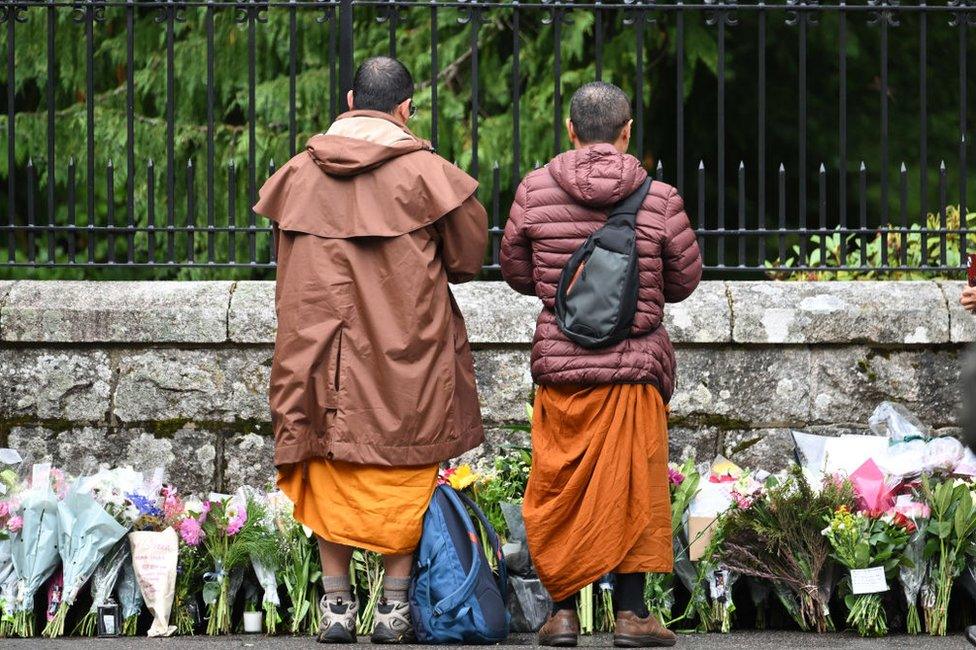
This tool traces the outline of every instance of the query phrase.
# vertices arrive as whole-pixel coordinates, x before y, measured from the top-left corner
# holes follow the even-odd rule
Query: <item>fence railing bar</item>
[[[95,126],[94,103],[94,38],[95,8],[92,4],[84,9],[86,52],[86,137],[87,159],[86,173],[87,195],[87,217],[89,225],[94,225],[96,221],[95,170],[95,147],[94,136]],[[93,261],[95,257],[95,240],[90,238],[88,249],[89,261]]]
[[[431,65],[430,81],[431,93],[431,144],[436,149],[438,145],[438,80],[439,72],[438,49],[438,40],[439,32],[437,6],[432,6],[430,10],[430,24],[431,34],[430,43]]]
[[[512,45],[513,49],[512,60],[512,120],[513,142],[512,176],[511,183],[513,189],[521,176],[521,67],[520,63],[521,51],[520,18],[519,5],[515,3],[512,19]]]
[[[227,210],[228,236],[228,259],[231,264],[236,264],[237,256],[237,245],[236,234],[238,230],[237,225],[236,196],[237,198],[237,181],[236,166],[234,161],[230,161],[227,168],[228,182]]]
[[[554,156],[561,152],[562,148],[562,95],[561,81],[562,69],[562,12],[555,8],[551,14],[553,41],[553,68],[554,72],[553,93],[553,146],[552,155]]]
[[[684,124],[684,78],[685,36],[684,13],[678,12],[675,18],[675,64],[676,68],[675,79],[676,122],[675,126],[676,148],[676,163],[675,185],[679,192],[684,190],[685,143]],[[602,23],[602,14],[598,14],[596,19]]]
[[[46,93],[47,115],[47,155],[46,166],[48,178],[47,189],[47,220],[50,225],[54,225],[56,220],[55,182],[56,170],[56,153],[55,148],[56,128],[54,96],[57,78],[56,54],[55,49],[56,43],[55,36],[57,19],[56,8],[48,8],[47,13],[47,74]],[[48,250],[48,263],[53,262],[56,256],[56,243],[52,234],[48,234],[47,238]]]
[[[799,14],[797,18],[798,24],[798,155],[797,175],[798,183],[797,208],[797,219],[800,226],[806,225],[807,221],[807,92],[807,50],[808,14]]]
[[[707,223],[705,207],[705,192],[706,188],[705,167],[704,161],[700,159],[697,171],[698,213],[700,227],[704,228],[707,227]],[[704,242],[700,242],[702,247],[701,251],[704,257],[706,252],[704,248]],[[720,244],[718,254],[721,258],[721,246]]]
[[[846,15],[841,11],[838,18],[839,22],[838,31],[839,64],[838,69],[839,99],[839,140],[838,197],[839,223],[844,228],[847,224],[848,139],[847,126],[847,24]]]
[[[7,19],[7,141],[8,172],[7,185],[8,197],[7,222],[11,228],[8,232],[8,262],[12,264],[16,259],[15,240],[16,232],[12,227],[16,222],[16,152],[15,148],[16,136],[16,111],[15,98],[16,94],[15,41],[16,9],[11,7],[7,10],[11,12]]]
[[[819,266],[825,266],[827,255],[827,187],[827,172],[825,164],[821,163],[818,170],[818,200],[819,228],[823,234],[819,235]],[[760,257],[761,262],[765,257]]]
[[[76,177],[75,160],[72,155],[69,159],[67,174],[67,193],[68,203],[67,207],[68,215],[68,223],[72,230],[67,239],[68,255],[68,261],[73,265],[76,261],[76,234],[75,229],[77,225],[76,204]]]
[[[136,148],[135,128],[135,8],[131,2],[126,8],[126,167],[126,205],[127,221],[134,227],[136,218],[135,211],[135,187],[136,165],[135,146]],[[135,241],[134,236],[130,235],[127,241],[126,259],[130,264],[135,258]]]
[[[479,10],[471,9],[469,20],[469,45],[471,53],[470,71],[472,80],[471,101],[471,156],[470,171],[472,176],[477,180],[479,175],[478,140],[479,112],[480,108],[479,101],[479,36],[481,15]]]
[[[644,87],[644,72],[645,10],[643,6],[639,6],[636,13],[635,28],[635,86],[634,97],[635,111],[634,115],[635,119],[634,125],[635,131],[634,137],[636,146],[636,155],[639,160],[644,160],[644,101],[643,97]],[[558,147],[556,153],[560,152]]]
[[[185,181],[187,193],[186,200],[186,258],[192,263],[196,262],[195,251],[195,234],[197,227],[194,195],[195,177],[195,169],[192,158],[188,160],[186,167],[186,177]]]
[[[289,6],[289,44],[288,67],[289,80],[288,111],[289,155],[294,156],[297,150],[297,111],[296,107],[297,101],[297,56],[299,49],[297,19],[297,9],[293,6]]]
[[[928,164],[928,135],[927,96],[927,15],[923,13],[919,17],[919,62],[918,66],[919,78],[919,99],[920,103],[919,116],[919,166],[920,188],[919,216],[923,224],[927,214]],[[926,0],[919,0],[923,6]]]
[[[777,234],[779,254],[778,260],[781,263],[785,262],[786,256],[786,171],[784,163],[780,163],[778,171],[778,226]]]
[[[26,167],[27,177],[26,195],[27,207],[27,223],[30,228],[28,231],[28,262],[34,263],[36,258],[35,251],[35,199],[34,194],[35,182],[35,167],[32,159],[29,159]]]
[[[107,261],[111,264],[115,264],[116,233],[117,233],[115,221],[115,200],[114,165],[111,159],[107,162],[106,169],[106,195],[108,239],[107,254]]]
[[[716,166],[717,182],[716,187],[717,193],[716,206],[718,227],[723,230],[725,226],[725,95],[726,54],[725,33],[727,19],[727,14],[721,11],[716,14],[718,31],[717,54],[717,97],[716,108],[717,130],[717,155]],[[719,264],[724,263],[724,241],[719,242]]]
[[[888,97],[889,91],[889,64],[888,48],[890,15],[886,10],[888,0],[882,0],[882,10],[879,15],[881,41],[880,45],[881,55],[880,83],[881,115],[881,161],[880,170],[881,192],[881,219],[884,224],[890,220],[889,215],[889,105]],[[884,256],[887,247],[882,247]]]
[[[344,93],[338,86],[339,80],[339,76],[337,72],[337,67],[339,59],[337,48],[338,37],[337,32],[338,28],[334,9],[328,8],[326,14],[329,27],[328,47],[329,51],[329,81],[330,99],[329,103],[330,109],[330,121],[334,121],[340,109],[339,107],[345,102]],[[433,13],[437,9],[432,9]]]
[[[248,117],[247,200],[248,227],[249,233],[249,260],[252,265],[257,262],[257,242],[255,233],[256,221],[256,215],[251,207],[256,203],[257,187],[257,170],[258,164],[256,150],[256,26],[259,10],[254,4],[252,0],[247,9],[247,48],[248,70],[248,103],[247,107]]]
[[[758,121],[757,164],[757,223],[759,228],[764,228],[766,221],[766,130],[767,108],[767,79],[766,58],[767,36],[767,15],[764,10],[758,14],[758,96],[757,117]],[[766,240],[759,240],[758,255],[760,261],[765,260],[766,254]]]
[[[206,55],[207,61],[206,82],[207,124],[206,173],[206,208],[208,225],[212,228],[215,224],[215,191],[214,186],[216,178],[215,163],[215,112],[214,108],[215,100],[215,39],[214,10],[213,6],[208,5],[206,9]],[[214,261],[215,253],[215,239],[212,231],[208,236],[208,261]],[[294,137],[290,137],[290,141],[294,147]]]
[[[156,247],[156,228],[155,205],[155,165],[153,160],[149,158],[146,169],[147,189],[147,221],[148,225],[147,232],[147,259],[150,264],[155,263],[156,257],[155,253]]]
[[[724,2],[689,4],[675,0],[675,2],[655,2],[653,6],[658,11],[683,12],[726,12],[749,13],[767,10],[793,14],[819,14],[842,11],[854,14],[863,13],[875,14],[879,11],[878,6],[869,4],[859,5],[843,3],[801,4],[777,4]],[[321,0],[293,0],[296,8],[321,10],[324,4],[341,7],[345,4],[356,7],[395,8],[399,9],[436,6],[440,8],[488,10],[499,8],[499,2],[492,0],[453,0],[447,1],[421,0],[332,0],[325,3]],[[929,5],[922,4],[885,4],[885,11],[892,14],[921,14],[949,12],[960,15],[976,14],[976,5],[968,4],[953,5],[948,11],[946,5]],[[554,2],[523,4],[523,9],[549,13],[554,9],[570,11],[583,9],[604,12],[613,12],[621,9],[621,4],[607,4],[595,0],[591,2]],[[159,6],[159,0],[86,0],[85,5],[97,8],[114,8],[123,7],[131,1],[136,7],[155,8]],[[42,7],[77,8],[76,0],[16,0],[16,6],[25,8]],[[205,7],[214,0],[178,0],[179,8]],[[242,11],[248,7],[250,0],[220,3],[224,9]],[[262,4],[267,7],[274,8],[288,5],[290,0]]]
[[[741,160],[738,167],[738,224],[740,230],[746,230],[746,198],[745,165]],[[745,266],[746,262],[746,238],[739,237],[738,240],[738,253],[737,258],[738,266]]]
[[[603,12],[597,11],[594,16],[595,60],[595,78],[598,82],[603,80],[603,62],[604,36],[604,23]],[[519,13],[516,8],[516,15]],[[598,0],[596,4],[601,4]]]
[[[865,232],[861,235],[860,252],[861,265],[866,267],[868,253],[867,218],[867,166],[862,159],[859,169],[858,197],[859,205],[859,220],[860,228]]]
[[[944,159],[939,165],[939,225],[944,229],[948,221],[946,213],[946,196],[948,192],[946,186],[946,168]],[[923,263],[929,257],[923,253],[927,248],[923,245],[922,247],[923,255],[922,254]],[[940,261],[943,259],[941,255],[939,257]],[[945,241],[944,236],[941,240]],[[925,236],[923,235],[923,243]]]

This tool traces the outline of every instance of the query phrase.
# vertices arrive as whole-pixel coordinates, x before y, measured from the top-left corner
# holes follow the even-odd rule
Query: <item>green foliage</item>
[[[493,472],[474,485],[476,500],[487,516],[494,529],[502,536],[507,536],[508,526],[501,511],[501,504],[506,503],[518,504],[522,502],[531,468],[531,449],[518,447],[504,448],[499,457],[495,460]]]
[[[733,508],[723,520],[721,528],[724,539],[719,553],[721,561],[732,571],[772,582],[781,600],[801,628],[823,632],[833,628],[827,606],[830,596],[828,585],[833,566],[830,561],[831,547],[821,532],[827,518],[841,506],[853,509],[854,499],[853,488],[848,481],[837,483],[827,480],[818,492],[811,488],[799,467],[794,465],[783,481],[772,486],[747,509]]]
[[[826,236],[812,235],[804,249],[808,252],[804,255],[799,244],[793,247],[793,255],[784,261],[766,262],[773,278],[812,281],[835,280],[917,280],[932,276],[921,269],[927,266],[965,267],[965,262],[962,258],[961,236],[958,232],[946,234],[944,247],[938,234],[926,234],[918,223],[909,225],[909,232],[878,233],[868,236],[849,234],[845,236],[838,232]],[[976,212],[968,212],[963,225],[959,206],[951,205],[945,207],[943,214],[928,214],[924,229],[934,231],[943,228],[954,230],[976,228]],[[790,274],[781,270],[798,267],[817,267],[824,266],[824,271],[811,271]],[[966,239],[966,251],[976,252],[976,233],[969,233]],[[880,266],[907,266],[915,270],[882,271]],[[836,270],[840,267],[862,268],[866,270]]]

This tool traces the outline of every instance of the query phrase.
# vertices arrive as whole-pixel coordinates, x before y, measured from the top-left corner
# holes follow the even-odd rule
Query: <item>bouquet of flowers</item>
[[[275,635],[282,620],[279,610],[280,605],[278,573],[280,569],[281,554],[280,549],[276,546],[273,554],[263,557],[251,555],[252,566],[259,585],[262,590],[262,608],[264,615],[264,630],[269,635]],[[250,495],[259,501],[264,508],[264,516],[260,522],[267,536],[277,538],[277,521],[291,512],[292,504],[281,491],[262,493],[254,489]]]
[[[924,503],[916,501],[911,495],[903,495],[898,498],[892,512],[895,523],[904,527],[910,536],[904,551],[905,561],[901,563],[899,570],[899,578],[908,609],[906,626],[908,634],[920,634],[922,630],[918,607],[919,595],[927,573],[928,564],[924,558],[927,522],[930,515],[930,508]]]
[[[82,588],[92,575],[99,564],[117,542],[122,539],[128,529],[117,521],[89,494],[81,491],[79,487],[57,505],[59,524],[59,550],[64,569],[62,598],[55,614],[43,631],[44,637],[53,638],[62,636],[68,611],[75,601]]]
[[[123,564],[129,558],[129,548],[127,539],[120,539],[105,556],[96,568],[90,583],[92,602],[90,610],[81,620],[75,629],[75,633],[84,636],[95,636],[97,631],[98,608],[106,604],[111,597]]]
[[[203,532],[201,521],[205,508],[202,502],[196,499],[183,500],[179,495],[177,489],[168,485],[162,489],[164,518],[179,535],[178,560],[173,609],[177,635],[192,635],[200,618],[199,611],[195,598],[202,586],[202,578],[205,562],[204,552],[202,548]]]
[[[143,599],[132,562],[131,551],[127,543],[126,548],[126,556],[116,586],[117,598],[121,607],[123,622],[121,631],[123,636],[135,636],[138,630],[138,622],[142,611]]]
[[[60,561],[57,547],[59,531],[58,508],[58,490],[63,490],[63,476],[48,464],[34,464],[30,484],[21,496],[18,511],[8,520],[8,528],[13,534],[11,540],[11,553],[17,581],[14,610],[10,625],[11,634],[22,637],[34,637],[34,598],[38,589],[56,570]]]
[[[275,552],[277,540],[259,524],[264,514],[263,507],[254,500],[241,497],[232,497],[205,503],[202,526],[203,542],[214,568],[213,572],[205,576],[204,599],[209,608],[207,631],[209,635],[228,634],[231,630],[231,574],[234,570],[243,568],[250,560],[251,555],[270,556]]]
[[[671,518],[672,538],[677,540],[683,527],[683,523],[689,504],[697,493],[701,478],[695,467],[694,459],[688,459],[680,466],[671,462],[668,469],[671,509]],[[662,622],[667,622],[671,618],[674,602],[672,573],[650,573],[645,584],[645,602],[648,609]],[[688,549],[684,549],[685,556]]]
[[[317,632],[319,615],[318,606],[318,584],[321,578],[320,561],[316,542],[312,537],[312,533],[293,518],[291,511],[283,512],[276,518],[280,553],[281,577],[291,604],[289,611],[290,615],[289,628],[290,633],[296,635],[308,632],[313,634]]]
[[[948,609],[953,583],[965,567],[967,554],[976,552],[976,508],[969,483],[959,480],[947,480],[933,485],[928,478],[923,478],[922,485],[931,513],[926,529],[927,538],[924,554],[925,559],[931,562],[931,602],[924,602],[928,632],[934,636],[945,636],[947,629]]]
[[[768,481],[766,489],[747,509],[735,508],[727,514],[724,523],[724,539],[719,554],[724,565],[740,574],[768,580],[790,614],[802,629],[823,632],[833,629],[828,606],[832,570],[830,544],[822,533],[824,520],[842,506],[852,509],[854,502],[853,488],[849,482],[827,478],[819,491],[812,490],[799,466],[794,466],[781,481]]]
[[[376,607],[382,595],[383,590],[384,566],[382,557],[376,553],[367,551],[356,550],[353,554],[352,561],[353,573],[359,592],[365,595],[364,605],[360,607],[357,623],[357,635],[367,635],[372,632]]]
[[[907,561],[904,551],[910,537],[906,528],[895,523],[890,516],[873,517],[864,512],[852,513],[846,506],[840,506],[827,521],[823,534],[830,542],[833,557],[842,565],[851,570],[851,593],[844,598],[849,612],[846,622],[853,626],[860,636],[884,636],[888,632],[885,611],[877,588],[887,589],[887,579],[893,578],[901,564]],[[856,572],[876,568],[885,579],[883,587],[868,587],[869,591],[861,591],[855,581]]]

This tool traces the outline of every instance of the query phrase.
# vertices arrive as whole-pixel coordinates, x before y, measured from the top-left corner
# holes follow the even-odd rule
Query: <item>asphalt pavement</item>
[[[735,632],[731,634],[680,635],[676,649],[681,650],[719,649],[724,650],[760,650],[813,648],[820,649],[839,648],[855,650],[876,650],[894,648],[908,648],[952,650],[972,647],[960,634],[944,638],[894,636],[881,639],[862,639],[846,633],[818,635],[793,632],[767,632]],[[255,635],[249,636],[206,637],[181,637],[166,639],[151,639],[140,637],[113,639],[72,638],[52,640],[42,639],[0,639],[0,648],[13,650],[30,648],[78,650],[93,648],[100,650],[162,650],[166,649],[213,650],[227,650],[243,648],[278,650],[322,650],[333,647],[339,650],[370,646],[367,642],[354,646],[330,646],[318,645],[309,637],[267,637]],[[608,635],[597,635],[581,639],[581,647],[603,648],[612,647],[612,638]],[[515,635],[500,649],[523,648],[534,644],[534,635]],[[405,646],[410,649],[430,646]]]

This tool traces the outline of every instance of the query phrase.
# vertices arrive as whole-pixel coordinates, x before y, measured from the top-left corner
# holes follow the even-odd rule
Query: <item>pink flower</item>
[[[245,508],[241,507],[237,511],[234,517],[229,520],[226,531],[229,536],[236,535],[241,529],[246,521],[246,512]]]
[[[192,518],[187,518],[179,523],[179,533],[182,540],[189,546],[195,547],[202,541],[203,535],[203,530],[200,522]]]
[[[7,517],[10,513],[10,507],[8,501],[0,501],[0,517]]]
[[[7,525],[8,529],[12,532],[17,532],[21,530],[23,526],[23,517],[18,515],[17,516],[11,517]]]
[[[669,467],[668,470],[668,474],[669,480],[672,485],[679,486],[684,482],[685,476],[681,472],[676,469]]]

